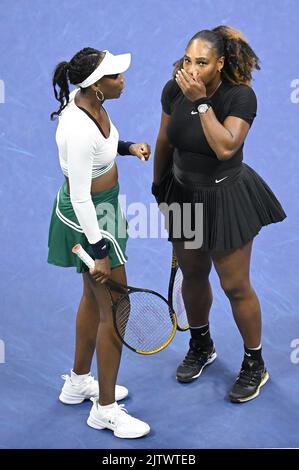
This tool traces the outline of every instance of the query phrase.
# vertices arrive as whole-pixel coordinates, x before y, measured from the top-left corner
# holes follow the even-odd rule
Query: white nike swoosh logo
[[[201,333],[201,336],[203,336],[207,334],[209,330],[208,329],[205,333]]]
[[[245,351],[245,355],[249,357],[251,357],[251,354],[249,354],[246,352]]]
[[[199,113],[197,111],[193,111],[192,109],[191,114],[194,115]]]
[[[223,178],[218,180],[216,179],[215,178],[215,183],[218,183],[222,181],[228,177],[229,176],[227,176]]]

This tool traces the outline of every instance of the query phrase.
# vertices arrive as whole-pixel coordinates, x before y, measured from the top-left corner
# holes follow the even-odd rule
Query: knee
[[[182,270],[183,277],[184,281],[189,281],[204,282],[208,281],[210,272],[210,267],[204,267],[200,266],[202,267],[189,267]]]
[[[230,301],[231,300],[240,300],[245,299],[248,295],[251,289],[250,282],[247,280],[222,280],[221,282],[221,286],[224,292]]]

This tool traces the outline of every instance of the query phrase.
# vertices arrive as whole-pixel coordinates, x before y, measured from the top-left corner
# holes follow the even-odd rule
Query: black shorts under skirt
[[[239,248],[254,238],[263,226],[284,220],[286,215],[279,202],[267,184],[251,167],[243,163],[239,166],[226,171],[222,176],[218,174],[217,178],[204,175],[187,175],[174,166],[170,172],[165,176],[159,185],[153,185],[152,191],[159,205],[164,202],[168,206],[177,202],[182,208],[184,203],[188,203],[191,216],[191,228],[195,230],[196,212],[199,206],[195,203],[201,203],[202,223],[202,240],[201,251],[221,251]],[[194,241],[194,235],[190,237],[190,232],[186,237],[184,229],[184,210],[179,213],[170,211],[169,223],[167,228],[169,236],[169,241]],[[181,233],[178,238],[177,226],[181,225]]]

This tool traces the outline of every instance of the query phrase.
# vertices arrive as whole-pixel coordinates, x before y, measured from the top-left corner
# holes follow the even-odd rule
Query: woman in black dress
[[[216,359],[215,347],[209,333],[209,313],[212,302],[212,292],[209,280],[209,274],[213,263],[218,274],[222,288],[230,302],[234,318],[244,342],[244,358],[240,372],[229,395],[232,402],[244,402],[255,398],[269,378],[261,353],[261,314],[259,301],[250,281],[250,262],[253,240],[263,226],[283,220],[286,216],[281,206],[268,186],[256,172],[243,162],[243,145],[256,114],[257,102],[251,83],[253,69],[259,69],[259,60],[241,32],[229,27],[220,26],[210,30],[203,30],[192,37],[187,46],[184,57],[176,62],[173,79],[167,82],[162,93],[162,117],[155,152],[154,181],[152,191],[159,203],[178,204],[181,211],[170,211],[168,230],[183,276],[182,292],[191,331],[190,348],[184,360],[177,368],[177,379],[181,382],[189,382],[199,377],[204,367]],[[189,209],[191,214],[191,232],[187,233]]]

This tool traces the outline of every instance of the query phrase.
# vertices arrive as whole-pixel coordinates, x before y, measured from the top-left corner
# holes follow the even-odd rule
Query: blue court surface
[[[299,24],[299,5],[297,1],[173,0],[118,1],[78,0],[0,0],[0,129],[1,219],[0,244],[2,248],[0,291],[0,448],[158,449],[249,448],[299,447],[299,260],[298,123],[299,101],[299,65],[297,49]],[[178,332],[169,347],[155,356],[145,357],[124,350],[118,383],[126,385],[131,393],[126,403],[129,412],[151,424],[151,434],[139,440],[119,440],[109,430],[97,431],[88,427],[86,421],[91,405],[90,401],[76,406],[64,406],[58,400],[62,374],[69,373],[73,360],[75,315],[81,293],[81,276],[74,271],[46,264],[48,227],[53,200],[63,179],[59,166],[55,138],[56,123],[50,121],[49,114],[58,107],[53,95],[51,77],[55,65],[62,60],[68,60],[85,45],[115,53],[132,52],[132,65],[126,74],[126,90],[120,100],[108,103],[107,108],[123,140],[147,141],[154,147],[160,120],[160,96],[162,88],[171,75],[173,62],[181,56],[188,41],[196,31],[226,23],[243,31],[261,60],[262,70],[255,73],[254,89],[258,98],[258,114],[245,145],[244,160],[266,180],[283,205],[288,217],[283,223],[264,228],[255,240],[252,262],[252,282],[261,302],[263,315],[263,352],[271,378],[258,399],[243,405],[234,405],[228,401],[227,395],[241,364],[243,349],[241,338],[233,321],[228,300],[222,292],[215,271],[211,277],[215,294],[210,323],[219,358],[194,383],[183,385],[176,381],[174,371],[186,352],[189,334]],[[145,238],[129,240],[127,272],[130,284],[152,288],[166,295],[172,248],[166,239]],[[155,201],[151,195],[152,160],[147,164],[131,157],[118,157],[121,192],[128,205],[141,201],[148,206]]]

